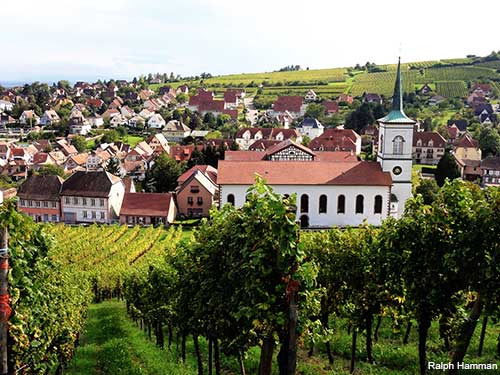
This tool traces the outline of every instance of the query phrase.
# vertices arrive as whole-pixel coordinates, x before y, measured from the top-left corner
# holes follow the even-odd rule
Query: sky
[[[38,81],[116,79],[130,79],[141,74],[171,72],[185,76],[209,72],[213,75],[273,71],[287,65],[298,65],[312,69],[352,66],[370,61],[380,64],[395,63],[400,53],[403,61],[420,61],[464,57],[468,54],[484,55],[500,50],[497,22],[484,21],[471,3],[447,0],[368,0],[341,1],[333,0],[86,0],[25,0],[21,1],[2,1],[0,8],[3,34],[0,38],[0,81]],[[500,14],[500,0],[481,1],[481,12],[487,9],[487,14]]]

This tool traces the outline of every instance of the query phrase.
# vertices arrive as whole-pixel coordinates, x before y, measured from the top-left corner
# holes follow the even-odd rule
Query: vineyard
[[[14,314],[11,318],[11,369],[25,368],[25,374],[51,374],[69,367],[86,316],[89,302],[114,301],[101,310],[93,304],[91,330],[99,336],[96,319],[117,339],[104,346],[99,357],[104,367],[121,360],[134,363],[132,343],[120,340],[119,329],[108,325],[115,322],[137,337],[132,325],[94,315],[100,311],[123,321],[125,312],[161,350],[168,351],[171,363],[196,363],[198,374],[230,372],[269,375],[278,373],[333,374],[357,371],[362,374],[426,374],[426,361],[500,364],[499,339],[500,269],[496,261],[500,256],[500,229],[496,219],[500,213],[500,193],[497,188],[483,191],[459,181],[445,184],[430,205],[424,205],[420,197],[409,200],[405,217],[397,221],[388,219],[380,228],[364,227],[301,233],[295,221],[295,196],[281,197],[259,179],[241,210],[229,205],[212,213],[211,221],[204,221],[193,236],[184,236],[181,228],[166,229],[150,227],[37,225],[8,205],[2,218],[8,218],[13,269],[11,287]],[[98,373],[109,374],[118,372],[102,367]]]
[[[467,96],[467,92],[468,93],[466,84],[462,81],[436,81],[436,93],[446,98],[450,98],[463,97]]]

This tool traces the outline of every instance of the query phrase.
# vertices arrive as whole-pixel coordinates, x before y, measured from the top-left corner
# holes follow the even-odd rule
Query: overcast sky
[[[419,61],[442,58],[464,57],[468,54],[484,55],[500,48],[498,23],[490,15],[500,15],[500,0],[488,0],[475,3],[444,0],[399,1],[395,0],[357,0],[349,1],[319,0],[83,0],[35,0],[9,1],[0,4],[2,31],[0,39],[0,81],[19,81],[68,79],[72,81],[131,77],[152,72],[173,72],[183,75],[195,75],[205,71],[214,74],[271,71],[290,64],[313,68],[350,66],[368,61],[380,63],[395,63],[402,45],[402,61]]]

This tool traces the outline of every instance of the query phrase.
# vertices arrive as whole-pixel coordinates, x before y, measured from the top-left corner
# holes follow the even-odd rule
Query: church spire
[[[400,111],[403,112],[402,94],[401,83],[401,75],[400,58],[399,56],[398,63],[396,79],[392,101],[392,110]]]

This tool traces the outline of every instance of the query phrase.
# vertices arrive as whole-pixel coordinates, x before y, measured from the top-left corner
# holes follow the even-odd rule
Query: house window
[[[187,203],[190,205],[194,204],[193,203],[193,197],[191,196],[190,195],[187,199]]]
[[[103,207],[104,207],[105,201],[104,199],[100,199],[100,206]]]
[[[200,189],[199,190],[199,186],[193,185],[192,185],[190,189],[190,192],[193,193],[198,193]]]
[[[57,215],[52,215],[52,222],[57,222]]]
[[[43,220],[44,222],[48,222],[49,220],[49,215],[48,214],[44,214],[43,216]]]
[[[66,204],[70,204],[70,198],[69,197],[65,197],[65,202]]]
[[[319,199],[319,213],[327,213],[327,196],[325,195],[321,195]]]
[[[345,212],[345,196],[343,195],[339,195],[337,205],[337,213],[340,214],[344,214]]]
[[[355,213],[358,214],[363,214],[364,210],[364,196],[362,195],[358,195],[356,198],[356,202]]]
[[[197,197],[197,203],[198,205],[202,205],[203,203],[203,197]]]
[[[86,206],[87,204],[87,198],[82,198],[82,205]]]
[[[398,155],[402,155],[403,153],[403,147],[404,141],[403,137],[399,136],[396,136],[393,140],[393,154]]]
[[[227,203],[230,204],[234,206],[235,204],[235,198],[233,194],[228,194],[227,199]]]
[[[76,197],[73,198],[73,203],[74,205],[78,205],[78,198]]]
[[[94,198],[91,198],[91,206],[95,206],[96,204],[96,202]]]
[[[48,202],[46,201],[43,202],[43,207],[49,208],[48,207]]]
[[[36,201],[35,203],[36,207],[40,207],[41,206],[41,202],[40,201]]]
[[[309,198],[307,194],[303,194],[301,197],[300,210],[300,212],[305,213],[307,213],[309,210]]]
[[[104,212],[100,212],[100,219],[103,220],[105,219],[105,213]]]
[[[31,207],[33,206],[33,201],[31,200],[28,201],[28,206]]]
[[[20,206],[25,206],[26,202],[24,199],[21,199],[20,202]]]
[[[92,218],[93,219],[97,218],[96,217],[96,212],[94,211],[91,212]]]
[[[53,201],[51,203],[51,207],[54,208],[58,207],[57,206],[57,202]]]
[[[83,214],[83,218],[87,218],[88,216],[87,210],[86,212],[84,209]]]
[[[376,197],[375,195],[374,206],[374,214],[381,214],[382,212],[382,196],[378,195]]]

